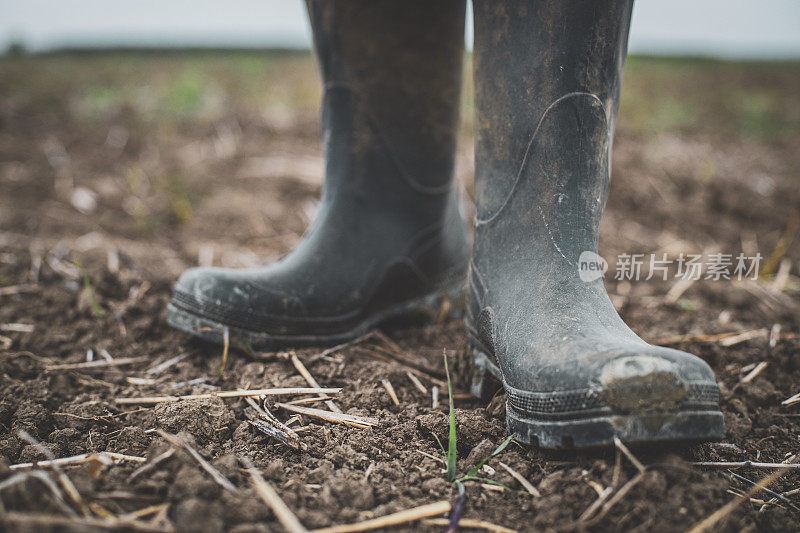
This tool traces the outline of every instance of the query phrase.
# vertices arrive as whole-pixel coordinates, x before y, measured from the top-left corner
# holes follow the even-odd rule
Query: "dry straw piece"
[[[143,521],[106,518],[73,517],[69,516],[59,516],[51,514],[34,514],[14,512],[3,513],[2,519],[4,524],[10,526],[10,530],[40,531],[45,530],[85,531],[90,530],[164,533],[171,533],[175,530],[171,527],[155,525]]]
[[[427,389],[421,382],[410,370],[406,370],[406,373],[409,379],[419,391],[423,394],[427,394]]]
[[[758,492],[766,488],[790,471],[785,468],[774,471],[753,485],[747,492],[743,493],[714,512],[689,530],[689,533],[703,533],[712,529],[720,522],[725,519],[735,510],[750,499],[754,495]],[[796,454],[786,461],[786,464],[796,464],[798,457]]]
[[[395,390],[391,382],[387,379],[382,379],[381,383],[389,395],[391,399],[395,406],[399,406],[400,402],[398,398]]]
[[[215,397],[224,398],[251,397],[278,395],[311,394],[334,394],[340,392],[342,388],[331,388],[295,387],[293,388],[278,388],[238,390],[223,391],[208,393],[178,396],[160,396],[119,398],[115,399],[115,403],[120,404],[152,404],[193,400],[215,398]]]
[[[379,421],[373,418],[355,416],[344,413],[335,413],[319,409],[303,407],[281,403],[275,403],[276,407],[292,412],[322,419],[331,422],[339,423],[355,427],[362,428],[378,425]]]
[[[199,464],[219,485],[233,493],[237,494],[239,491],[226,477],[207,461],[193,448],[187,443],[182,440],[178,437],[167,433],[159,429],[157,433],[169,443],[177,448],[182,448],[188,452],[192,458],[196,460]]]
[[[291,359],[294,366],[310,386],[320,388],[321,386],[311,374],[296,354],[292,354]],[[332,411],[336,413],[342,413],[341,409],[329,399],[325,401],[326,406]]]
[[[536,497],[540,497],[541,493],[524,477],[516,471],[504,463],[499,461],[499,465],[509,473],[514,479],[518,481],[529,494]]]
[[[348,524],[313,530],[312,533],[352,533],[372,530],[382,528],[386,528],[419,520],[442,514],[450,511],[452,505],[447,501],[440,501],[435,503],[425,505],[397,512],[381,517],[352,524]]]
[[[100,360],[87,361],[79,363],[74,363],[51,365],[45,367],[45,370],[49,372],[55,371],[76,370],[81,370],[111,367],[125,366],[142,362],[149,361],[149,357],[142,356],[142,357],[121,358],[117,359],[107,360],[106,359]]]
[[[736,469],[741,468],[776,469],[800,470],[800,463],[788,463],[762,462],[744,461],[736,462],[709,461],[705,462],[697,462],[691,463],[695,466],[714,468]]]
[[[304,533],[308,531],[302,524],[297,517],[283,501],[271,484],[264,479],[249,459],[242,457],[240,460],[247,470],[251,477],[251,481],[256,492],[259,496],[270,508],[278,520],[289,533]]]
[[[147,460],[145,457],[134,456],[111,452],[104,451],[95,453],[86,453],[73,456],[53,459],[35,462],[22,463],[10,465],[10,470],[15,470],[26,469],[36,467],[51,467],[81,464],[92,460],[96,457],[103,457],[115,461],[127,461],[143,463]]]
[[[462,518],[458,524],[459,528],[483,530],[495,533],[516,533],[516,530],[512,529],[485,521],[476,519]],[[427,525],[449,527],[449,519],[442,518],[423,519],[423,523]]]

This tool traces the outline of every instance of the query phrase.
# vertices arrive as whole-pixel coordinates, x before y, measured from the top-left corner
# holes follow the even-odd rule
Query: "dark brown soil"
[[[241,399],[217,399],[139,407],[114,404],[117,397],[196,393],[241,387],[306,386],[290,362],[274,354],[247,355],[234,350],[220,377],[221,348],[196,341],[167,327],[164,314],[172,283],[183,269],[202,261],[229,267],[271,262],[294,246],[314,213],[321,182],[314,66],[307,56],[243,54],[236,56],[63,56],[0,59],[0,441],[0,485],[13,474],[8,465],[45,459],[41,451],[19,437],[23,429],[58,457],[105,450],[153,459],[171,447],[153,429],[180,434],[241,490],[235,495],[222,488],[183,451],[129,482],[138,464],[128,462],[100,468],[94,463],[64,467],[94,516],[117,515],[168,502],[162,522],[180,531],[264,531],[280,529],[236,460],[248,456],[307,528],[358,521],[441,500],[456,501],[456,487],[446,481],[435,436],[447,441],[446,391],[437,409],[412,383],[401,366],[374,357],[375,339],[311,362],[318,349],[297,351],[321,385],[344,387],[335,400],[343,411],[378,418],[377,428],[356,429],[305,418],[304,451],[296,451],[258,432],[247,421]],[[755,284],[700,280],[670,304],[665,297],[675,280],[618,282],[608,275],[607,286],[624,318],[646,340],[672,343],[709,361],[721,384],[726,433],[723,443],[634,449],[647,469],[641,482],[597,521],[577,522],[580,516],[614,480],[615,451],[545,453],[512,443],[481,475],[518,490],[522,487],[499,464],[500,460],[526,478],[542,493],[539,497],[466,483],[466,516],[521,530],[686,530],[751,486],[727,470],[692,467],[693,460],[779,462],[800,451],[800,407],[780,403],[800,390],[800,249],[796,240],[800,194],[799,66],[689,63],[637,59],[630,64],[615,152],[612,190],[601,239],[601,254],[610,259],[621,253],[762,253],[762,280]],[[458,472],[466,472],[505,439],[503,403],[457,400]],[[441,373],[443,348],[455,361],[464,344],[460,321],[391,329],[386,333],[422,365]],[[800,492],[776,501],[762,490],[729,514],[715,530],[798,530]],[[0,522],[10,529],[43,530],[32,514],[64,515],[63,507],[37,478],[0,490]],[[772,348],[764,335],[726,347],[719,342],[677,341],[668,338],[770,328],[778,323],[782,336]],[[88,349],[99,360],[104,349],[114,358],[148,357],[113,370],[46,371],[48,365],[86,361]],[[467,131],[458,169],[469,214],[472,171]],[[768,487],[777,494],[800,487],[800,471],[791,471]],[[189,355],[161,373],[146,374],[147,368],[181,354]],[[636,476],[636,469],[624,460],[615,487]],[[755,482],[770,472],[747,467],[735,472]],[[401,403],[395,407],[380,380],[392,382]],[[751,382],[741,382],[753,364],[768,364]],[[789,277],[772,279],[782,258]],[[397,530],[439,530],[418,522]],[[137,384],[128,378],[153,378],[154,384]]]

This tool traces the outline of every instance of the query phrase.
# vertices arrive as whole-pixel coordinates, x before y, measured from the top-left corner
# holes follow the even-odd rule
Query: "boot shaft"
[[[364,0],[353,1],[309,0],[308,7],[324,87],[323,112],[323,134],[327,164],[323,199],[335,204],[357,198],[402,215],[429,220],[442,213],[450,200],[459,113],[463,55],[464,2],[418,0],[407,2]]]
[[[573,234],[564,243],[577,239],[580,245],[596,251],[597,230],[607,191],[610,169],[608,157],[615,123],[632,6],[632,0],[546,0],[499,2],[475,0],[476,160],[476,205],[479,223],[499,216],[501,210],[507,209],[510,197],[517,194],[522,181],[531,180],[523,203],[541,208],[540,216],[531,217],[531,224]],[[547,162],[532,160],[547,157]],[[523,216],[517,213],[506,216]]]

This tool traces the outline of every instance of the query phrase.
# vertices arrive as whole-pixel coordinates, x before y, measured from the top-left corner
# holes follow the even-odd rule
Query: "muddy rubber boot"
[[[609,160],[631,12],[631,1],[568,0],[503,1],[475,0],[476,172],[476,229],[467,310],[468,341],[474,355],[473,394],[484,395],[491,376],[502,382],[507,394],[507,428],[523,442],[549,448],[607,445],[617,436],[624,441],[709,440],[722,438],[722,416],[718,406],[718,387],[710,367],[697,357],[680,351],[648,345],[629,329],[616,312],[599,276],[580,276],[578,263],[597,256],[599,223],[608,193],[610,171]]]
[[[318,215],[297,247],[278,263],[251,271],[200,267],[185,272],[178,281],[167,313],[170,325],[220,343],[224,327],[235,337],[265,350],[293,346],[335,344],[360,336],[387,319],[411,314],[434,319],[458,308],[465,284],[469,257],[468,235],[458,207],[458,193],[453,177],[463,58],[464,2],[419,0],[411,1],[309,1],[308,6],[324,87],[322,127],[327,171]]]

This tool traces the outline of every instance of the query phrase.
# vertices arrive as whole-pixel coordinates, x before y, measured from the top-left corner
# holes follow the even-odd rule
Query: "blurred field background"
[[[287,249],[309,219],[322,177],[322,160],[318,141],[320,85],[314,61],[309,52],[161,52],[58,53],[35,56],[7,56],[0,59],[0,97],[2,101],[0,138],[4,207],[0,219],[4,226],[45,224],[33,233],[47,234],[48,218],[24,221],[11,219],[26,216],[18,202],[33,210],[49,197],[42,194],[42,174],[49,174],[54,197],[69,207],[75,187],[81,188],[76,200],[89,202],[82,219],[71,221],[86,231],[101,229],[137,239],[167,229],[182,233],[188,227],[191,237],[178,239],[177,250],[196,257],[202,237],[240,246],[270,236],[270,248]],[[754,173],[742,177],[756,195],[775,188],[777,182],[797,183],[797,144],[800,139],[800,63],[727,62],[701,59],[633,58],[627,63],[616,146],[640,145],[643,153],[673,149],[670,162],[686,164],[704,181],[714,181],[721,169],[713,150],[742,148]],[[465,68],[459,177],[471,197],[473,101],[469,60]],[[264,217],[296,220],[289,235],[270,230]],[[299,195],[305,200],[287,212],[281,194]],[[241,201],[262,212],[254,222],[251,209],[239,210]],[[299,183],[297,189],[272,187],[288,181]],[[763,166],[781,158],[778,168]],[[267,196],[254,194],[266,188],[271,191]],[[202,235],[193,234],[191,228],[203,229]]]

